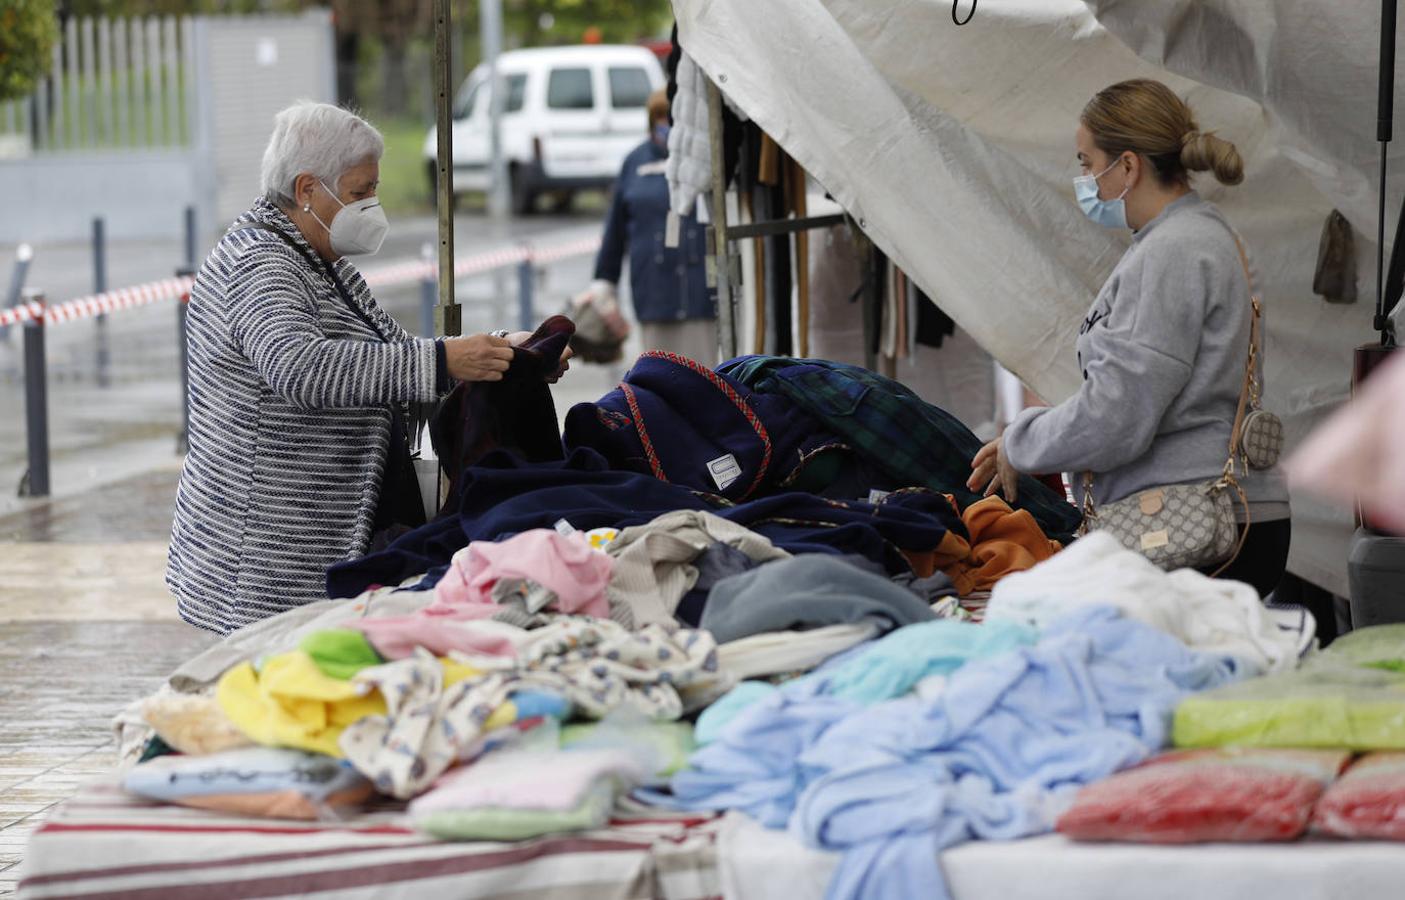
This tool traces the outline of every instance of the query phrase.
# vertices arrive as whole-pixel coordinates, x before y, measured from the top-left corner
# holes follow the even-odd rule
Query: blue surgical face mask
[[[1080,206],[1089,219],[1098,224],[1110,228],[1128,228],[1124,200],[1129,188],[1124,189],[1121,195],[1111,200],[1100,199],[1098,180],[1117,166],[1121,160],[1117,160],[1097,175],[1084,175],[1073,178],[1075,195]]]
[[[654,140],[661,146],[667,147],[670,130],[670,126],[665,123],[654,126],[653,133]]]

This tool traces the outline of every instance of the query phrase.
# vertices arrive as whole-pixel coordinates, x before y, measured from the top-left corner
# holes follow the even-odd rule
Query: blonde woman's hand
[[[972,461],[972,473],[967,483],[967,489],[974,491],[984,490],[983,496],[990,496],[998,491],[1008,503],[1013,504],[1017,498],[1017,483],[1019,474],[1010,464],[1003,445],[1003,435],[989,442],[983,446]]]

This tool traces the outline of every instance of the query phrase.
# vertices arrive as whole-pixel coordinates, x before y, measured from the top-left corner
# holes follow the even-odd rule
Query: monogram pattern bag
[[[1189,567],[1198,568],[1230,561],[1235,557],[1239,534],[1231,488],[1237,486],[1223,481],[1152,488],[1091,511],[1091,477],[1085,481],[1085,522],[1089,530],[1105,531],[1117,538],[1126,548],[1141,553],[1160,568],[1167,570]]]
[[[1234,475],[1237,457],[1258,468],[1272,467],[1282,449],[1282,422],[1259,408],[1258,350],[1262,310],[1260,298],[1254,294],[1246,253],[1235,237],[1251,293],[1252,315],[1248,359],[1229,445],[1229,455],[1220,477],[1207,483],[1160,486],[1144,490],[1116,502],[1096,507],[1093,500],[1093,473],[1084,473],[1084,531],[1105,531],[1164,570],[1217,566],[1216,575],[1224,571],[1242,550],[1249,522],[1248,499]],[[1235,513],[1235,494],[1245,509],[1244,530],[1240,530]]]
[[[1279,461],[1284,443],[1284,428],[1281,419],[1274,414],[1261,408],[1261,386],[1259,376],[1259,353],[1262,346],[1262,311],[1260,299],[1252,294],[1252,285],[1247,258],[1243,247],[1236,236],[1236,243],[1246,277],[1250,282],[1252,310],[1249,358],[1246,373],[1247,411],[1243,418],[1240,438],[1236,446],[1238,453],[1248,467],[1261,470],[1272,468]]]
[[[1284,428],[1280,419],[1274,414],[1265,410],[1257,409],[1248,414],[1245,419],[1240,449],[1247,464],[1254,469],[1268,469],[1276,465],[1281,455],[1284,443]]]

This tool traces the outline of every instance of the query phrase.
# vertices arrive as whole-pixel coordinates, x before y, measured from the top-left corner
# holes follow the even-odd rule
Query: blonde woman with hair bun
[[[1200,128],[1192,109],[1165,84],[1140,78],[1112,85],[1095,95],[1082,110],[1074,136],[1080,175],[1074,179],[1075,197],[1089,219],[1108,228],[1132,230],[1132,243],[1099,292],[1080,329],[1076,348],[1084,380],[1079,392],[1058,406],[1026,410],[974,458],[970,488],[1012,495],[1017,473],[1092,472],[1096,504],[1108,504],[1157,485],[1208,482],[1222,471],[1244,376],[1252,315],[1250,291],[1232,227],[1218,208],[1193,190],[1194,173],[1208,173],[1222,185],[1238,185],[1245,177],[1243,160],[1233,143]],[[1277,468],[1240,473],[1239,481],[1250,500],[1244,550],[1220,577],[1247,582],[1267,597],[1285,572],[1292,530],[1286,485]],[[1082,479],[1074,479],[1081,502]]]

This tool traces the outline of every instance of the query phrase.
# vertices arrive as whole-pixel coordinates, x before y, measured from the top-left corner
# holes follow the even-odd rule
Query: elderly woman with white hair
[[[189,450],[179,484],[166,579],[185,621],[221,633],[325,596],[325,571],[330,564],[366,553],[376,532],[425,521],[410,457],[407,423],[409,403],[436,400],[458,381],[500,381],[512,358],[514,337],[502,332],[436,340],[412,337],[381,309],[348,256],[377,252],[389,227],[376,195],[384,140],[374,127],[351,112],[328,104],[298,103],[279,114],[262,162],[262,197],[228,229],[198,272],[189,303],[190,417]]]

